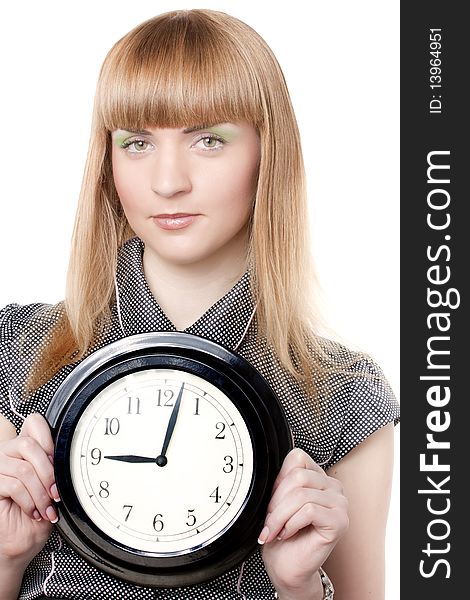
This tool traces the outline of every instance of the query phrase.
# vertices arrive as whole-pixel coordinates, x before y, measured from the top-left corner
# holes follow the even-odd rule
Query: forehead
[[[97,110],[106,128],[111,131],[120,128],[132,129],[163,128],[185,128],[243,121],[251,123],[258,129],[264,118],[259,86],[249,79],[253,74],[243,73],[242,64],[230,65],[227,59],[222,60],[212,51],[202,58],[184,48],[179,49],[180,57],[156,46],[143,56],[131,48],[127,53],[115,53],[100,76],[97,97]]]
[[[219,132],[225,135],[235,134],[241,130],[253,129],[252,125],[248,123],[224,123],[204,124],[204,123],[183,128],[153,127],[142,128],[126,127],[121,127],[114,132],[121,131],[134,134],[147,135],[152,135],[157,132],[164,131],[179,133],[185,135],[200,131],[208,131],[216,133]]]

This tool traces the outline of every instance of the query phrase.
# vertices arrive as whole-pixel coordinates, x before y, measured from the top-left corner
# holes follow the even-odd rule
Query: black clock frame
[[[61,384],[50,403],[46,416],[51,426],[55,445],[54,462],[55,476],[61,500],[56,507],[59,513],[58,529],[64,537],[85,559],[109,574],[136,584],[157,587],[178,587],[198,584],[217,577],[244,561],[257,548],[257,538],[262,528],[274,481],[286,455],[293,447],[292,435],[281,404],[273,390],[257,370],[241,356],[209,340],[185,333],[164,332],[134,335],[112,343],[96,351],[81,362]],[[129,548],[111,538],[94,525],[81,506],[72,484],[69,457],[73,432],[84,410],[96,395],[109,384],[126,374],[149,368],[169,368],[192,373],[208,381],[223,391],[239,410],[249,430],[254,454],[253,476],[247,498],[240,512],[220,536],[206,544],[181,553],[163,556],[150,552]]]

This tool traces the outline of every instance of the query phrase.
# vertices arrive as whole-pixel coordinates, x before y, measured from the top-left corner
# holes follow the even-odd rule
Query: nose
[[[153,191],[159,196],[166,198],[170,198],[183,192],[189,192],[191,189],[191,178],[184,157],[179,153],[177,148],[173,148],[166,146],[165,148],[161,148],[156,157],[153,167],[151,185]]]

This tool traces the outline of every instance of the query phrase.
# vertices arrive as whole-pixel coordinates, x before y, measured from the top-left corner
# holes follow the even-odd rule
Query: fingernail
[[[33,519],[38,522],[42,520],[42,518],[38,510],[34,510],[33,515]]]
[[[286,530],[284,527],[279,534],[278,533],[277,540],[281,541],[283,538],[286,532]]]
[[[55,483],[51,486],[50,491],[50,493],[55,502],[59,502],[60,500],[57,487]]]
[[[258,543],[261,545],[263,545],[266,541],[269,536],[269,528],[266,526],[265,525],[258,539]]]
[[[55,510],[52,506],[49,506],[46,510],[46,514],[48,518],[51,523],[55,523],[58,522],[58,518],[57,514]]]

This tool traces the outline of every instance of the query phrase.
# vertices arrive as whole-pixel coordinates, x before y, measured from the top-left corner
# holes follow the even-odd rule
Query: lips
[[[167,230],[175,230],[182,229],[189,226],[196,220],[199,215],[198,214],[180,213],[175,213],[173,214],[160,214],[153,217],[153,221],[162,229]]]

